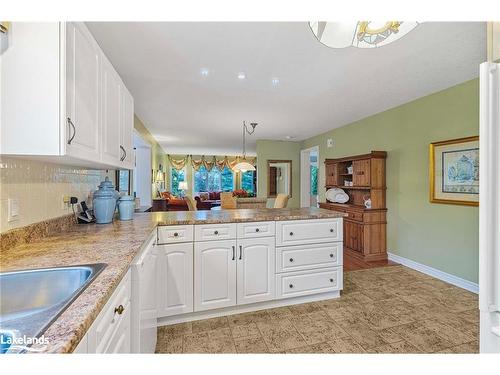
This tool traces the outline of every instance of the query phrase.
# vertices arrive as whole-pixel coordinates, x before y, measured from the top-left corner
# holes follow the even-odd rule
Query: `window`
[[[256,177],[256,172],[254,171],[246,171],[241,174],[241,188],[246,191],[252,194],[252,195],[256,193],[256,180],[255,175]]]
[[[179,182],[184,181],[186,177],[186,173],[185,169],[177,170],[173,168],[171,168],[171,193],[177,196],[181,195],[181,190],[179,190]]]
[[[218,171],[220,170],[214,167],[211,171],[207,171],[205,167],[201,166],[198,171],[194,172],[194,193],[202,192],[225,191],[230,191],[234,190],[234,174],[229,168],[225,167],[223,171]]]

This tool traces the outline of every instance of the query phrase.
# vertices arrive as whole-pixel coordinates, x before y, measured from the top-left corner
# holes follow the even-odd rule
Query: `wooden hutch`
[[[345,204],[329,202],[319,204],[321,208],[344,212],[348,214],[344,219],[343,231],[344,235],[344,251],[358,258],[367,261],[383,260],[387,259],[386,244],[386,159],[387,153],[383,151],[373,151],[368,154],[325,160],[325,189],[342,188],[349,196],[349,201]],[[371,198],[372,208],[365,208],[364,199]]]

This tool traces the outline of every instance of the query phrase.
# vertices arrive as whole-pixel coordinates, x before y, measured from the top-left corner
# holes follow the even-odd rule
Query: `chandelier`
[[[246,124],[244,120],[243,122],[243,155],[243,159],[238,162],[233,168],[233,170],[242,172],[243,173],[247,171],[255,171],[256,169],[254,166],[246,161],[246,134],[250,135],[254,133],[257,123],[250,123],[251,127],[251,131]]]
[[[309,26],[319,42],[329,47],[336,48],[343,48],[353,46],[359,48],[373,48],[383,46],[401,38],[417,26],[419,22],[395,21],[381,22],[369,21],[349,22],[351,23],[341,22],[330,22],[310,21]]]

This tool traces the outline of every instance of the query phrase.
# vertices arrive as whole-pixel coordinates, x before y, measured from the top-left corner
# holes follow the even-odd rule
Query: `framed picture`
[[[431,143],[429,149],[430,196],[430,202],[435,203],[454,204],[461,205],[478,206],[479,202],[479,136],[464,138]]]

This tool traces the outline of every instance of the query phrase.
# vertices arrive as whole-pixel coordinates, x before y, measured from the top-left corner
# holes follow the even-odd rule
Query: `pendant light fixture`
[[[244,120],[243,122],[243,160],[239,161],[233,168],[233,170],[243,172],[241,173],[248,171],[255,171],[256,169],[254,166],[246,161],[246,134],[250,135],[254,133],[257,123],[250,123],[251,129],[252,130],[249,130]]]
[[[308,24],[319,42],[331,48],[344,48],[353,46],[359,48],[371,48],[380,47],[399,39],[415,28],[419,22],[397,21],[378,22],[374,21],[344,22],[325,22],[313,21]]]

